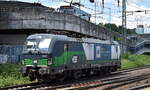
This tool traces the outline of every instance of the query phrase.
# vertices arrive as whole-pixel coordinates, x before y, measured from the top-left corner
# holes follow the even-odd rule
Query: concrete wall
[[[20,56],[22,52],[23,48],[23,46],[19,45],[0,45],[0,64],[3,63],[16,63],[20,61],[21,60]]]
[[[22,35],[18,34],[9,35],[7,34],[0,34],[0,45],[23,45],[26,39],[27,35],[23,34]]]
[[[26,39],[27,35],[23,34],[0,34],[0,64],[3,63],[16,63],[20,61],[20,56],[22,53],[24,43]]]

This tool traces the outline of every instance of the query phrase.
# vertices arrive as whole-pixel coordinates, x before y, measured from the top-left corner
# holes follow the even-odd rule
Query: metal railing
[[[0,45],[0,63],[18,63],[20,60],[20,56],[22,52],[23,48],[23,46],[19,46],[21,45],[17,46],[4,45]]]

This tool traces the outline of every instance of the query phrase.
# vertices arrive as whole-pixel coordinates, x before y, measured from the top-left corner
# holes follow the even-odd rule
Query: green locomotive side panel
[[[82,59],[84,56],[84,52],[80,51],[76,52],[64,52],[61,56],[55,57],[53,58],[53,62],[52,66],[59,66],[69,64],[72,62],[72,58],[74,55],[78,55],[79,56],[80,54],[79,61],[84,60]]]
[[[24,65],[46,65],[44,66],[48,65],[48,59],[39,59],[38,58],[37,63],[33,63],[33,60],[31,59],[24,59],[23,63],[24,61]]]
[[[37,65],[48,65],[48,59],[39,59]]]
[[[24,61],[24,65],[33,65],[33,63],[32,59],[24,59],[23,63]]]
[[[119,61],[115,59],[113,60],[86,60],[86,62],[84,63],[89,64],[94,64],[107,63],[114,62],[115,61]]]

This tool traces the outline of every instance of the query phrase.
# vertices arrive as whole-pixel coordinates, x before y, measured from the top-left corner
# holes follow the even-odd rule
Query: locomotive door
[[[111,51],[112,57],[111,55],[112,59],[118,59],[120,56],[120,49],[118,45],[112,45],[112,50]]]
[[[64,45],[64,58],[63,56],[64,60],[64,64],[68,64],[69,62],[69,43],[67,41]]]

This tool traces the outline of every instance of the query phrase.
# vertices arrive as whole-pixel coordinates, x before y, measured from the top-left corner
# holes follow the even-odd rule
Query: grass
[[[13,64],[2,64],[4,65],[0,65],[0,87],[2,87],[16,85],[28,83],[32,83],[30,82],[28,77],[22,77],[22,76],[19,72],[20,67],[21,69],[21,65]]]
[[[121,65],[122,69],[126,69],[130,68],[139,67],[143,66],[150,65],[150,56],[146,55],[134,55],[127,53],[128,54],[124,54],[122,57],[122,58],[121,62],[122,66]]]

